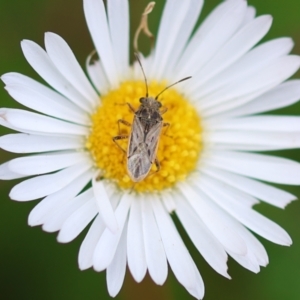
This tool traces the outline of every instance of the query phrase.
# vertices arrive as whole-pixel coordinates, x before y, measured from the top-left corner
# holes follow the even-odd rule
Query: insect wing
[[[130,177],[134,182],[138,182],[142,180],[146,177],[150,170],[151,166],[151,162],[147,153],[147,146],[144,140],[145,136],[144,133],[144,129],[139,119],[135,117],[133,122],[132,129],[128,146],[127,161],[127,167],[128,173]]]
[[[146,136],[145,142],[147,145],[147,153],[151,163],[153,163],[156,157],[156,156],[158,145],[159,140],[162,127],[162,122],[158,122],[158,123],[151,127],[151,128]]]
[[[134,182],[138,182],[144,179],[148,174],[151,168],[152,163],[151,162],[147,154],[147,146],[145,143],[141,143],[135,150],[133,154],[128,158],[127,164],[128,172],[131,178]]]
[[[137,149],[138,145],[144,142],[144,131],[143,127],[141,123],[137,117],[134,117],[133,123],[131,128],[131,132],[128,145],[128,152],[127,154],[128,158],[132,156],[136,149]]]

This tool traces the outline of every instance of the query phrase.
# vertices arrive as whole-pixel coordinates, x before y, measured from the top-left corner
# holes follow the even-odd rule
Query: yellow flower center
[[[120,133],[118,127],[118,120],[122,119],[132,124],[134,115],[126,103],[130,103],[136,111],[140,105],[139,99],[145,95],[145,85],[143,81],[126,81],[120,85],[118,89],[112,91],[101,97],[102,102],[98,109],[92,117],[92,121],[91,132],[87,140],[86,147],[91,153],[97,166],[101,171],[101,177],[114,181],[120,187],[126,189],[131,189],[134,185],[134,190],[139,192],[158,191],[171,187],[179,181],[183,181],[195,168],[202,148],[202,131],[200,119],[194,107],[180,94],[173,88],[166,91],[159,98],[163,106],[161,109],[167,108],[167,112],[162,115],[164,122],[170,123],[170,127],[165,135],[166,127],[163,127],[160,135],[157,153],[157,158],[160,164],[160,169],[158,172],[154,163],[147,177],[138,183],[134,183],[129,177],[127,169],[127,155],[119,149],[117,145],[113,142],[112,138],[119,135],[130,135],[131,127],[120,123]],[[150,82],[149,87],[149,96],[155,96],[166,87],[165,83]],[[128,139],[122,139],[117,141],[122,148],[127,152],[128,143]]]

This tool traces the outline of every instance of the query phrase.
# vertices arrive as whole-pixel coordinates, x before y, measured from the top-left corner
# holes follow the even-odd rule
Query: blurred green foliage
[[[58,244],[55,239],[56,234],[44,233],[41,228],[30,228],[27,224],[27,215],[37,202],[17,203],[9,200],[8,194],[15,182],[5,181],[0,183],[1,202],[0,208],[0,299],[8,300],[85,299],[110,299],[106,290],[105,273],[97,273],[91,270],[81,272],[77,267],[77,253],[85,233],[68,245]],[[264,204],[258,205],[257,209],[286,229],[293,238],[294,244],[291,248],[280,247],[263,240],[270,258],[270,265],[256,275],[237,265],[233,260],[229,259],[229,273],[233,279],[230,281],[215,273],[200,256],[179,226],[180,229],[204,279],[206,290],[205,300],[220,299],[239,299],[243,300],[282,299],[295,300],[300,299],[300,233],[299,226],[300,202],[294,202],[283,211]],[[29,39],[43,45],[43,32],[51,31],[59,34],[69,43],[82,66],[93,47],[84,19],[81,0],[0,0],[0,74],[12,71],[23,73],[40,80],[24,59],[19,44],[22,39]],[[256,7],[259,15],[268,13],[274,17],[274,24],[266,39],[284,36],[292,36],[296,43],[294,53],[300,53],[300,0],[251,0],[250,4]],[[136,284],[127,272],[125,283],[121,292],[116,298],[122,300],[147,299],[193,299],[178,283],[171,272],[164,287],[158,287],[148,278],[140,284]],[[148,1],[142,0],[131,0],[131,28],[136,29],[142,11]],[[164,1],[158,0],[156,7],[150,18],[150,27],[156,32]],[[0,91],[1,107],[19,107],[2,88]],[[200,21],[221,1],[209,0],[205,5]],[[300,105],[296,104],[276,113],[300,115]],[[277,152],[280,155],[300,161],[299,150]],[[300,196],[300,187],[283,187],[287,190]],[[1,163],[11,158],[12,154],[1,151]],[[146,43],[140,48],[147,52],[148,44]],[[0,133],[3,134],[9,131],[1,127]]]

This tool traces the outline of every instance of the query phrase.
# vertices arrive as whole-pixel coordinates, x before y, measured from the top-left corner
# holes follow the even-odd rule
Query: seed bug
[[[158,97],[165,91],[176,84],[191,78],[192,77],[187,77],[176,82],[162,90],[156,97],[149,97],[147,80],[140,60],[137,54],[134,54],[141,68],[144,77],[146,89],[146,96],[141,98],[140,99],[140,107],[136,110],[132,107],[130,103],[127,103],[129,109],[133,112],[134,116],[132,125],[128,122],[122,119],[118,120],[119,133],[120,131],[120,123],[131,127],[130,135],[120,135],[113,137],[113,140],[120,149],[125,153],[127,153],[127,168],[128,174],[133,182],[139,182],[146,178],[150,171],[152,164],[155,163],[157,169],[154,173],[158,172],[160,169],[160,164],[156,156],[159,140],[161,133],[162,127],[169,127],[171,124],[163,122],[163,118],[162,115],[167,112],[168,108],[162,108],[162,104],[158,101]],[[125,139],[129,138],[127,152],[117,143],[117,140]]]

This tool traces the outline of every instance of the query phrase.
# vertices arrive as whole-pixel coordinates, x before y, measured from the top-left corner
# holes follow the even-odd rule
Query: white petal
[[[104,223],[99,215],[97,215],[90,228],[85,238],[82,243],[80,248],[78,260],[79,268],[80,270],[84,270],[89,268],[92,267],[92,259],[94,250],[100,238],[106,227]]]
[[[25,175],[35,175],[47,173],[55,171],[66,168],[81,162],[89,158],[87,154],[75,152],[71,153],[54,153],[48,154],[23,157],[14,159],[9,162],[9,169],[15,172]]]
[[[191,295],[197,299],[203,299],[205,290],[204,282],[203,281],[199,271],[193,260],[191,260],[191,262],[194,268],[194,271],[196,279],[196,283],[195,287],[189,288],[187,288],[187,290]]]
[[[248,257],[252,258],[253,256],[254,255],[259,266],[265,266],[267,265],[269,261],[267,253],[264,247],[256,237],[247,229],[240,223],[235,219],[228,215],[227,216],[227,220],[232,223],[232,224],[236,229],[238,233],[242,236],[247,246],[247,253],[245,257],[249,256]],[[230,256],[234,253],[230,252]],[[237,256],[241,257],[243,256],[239,255]],[[226,213],[223,214],[226,215]],[[250,255],[248,255],[249,252]]]
[[[171,78],[175,77],[173,73],[176,64],[186,45],[194,27],[200,15],[203,6],[204,0],[191,0],[190,3],[189,8],[178,32],[176,39],[174,43],[175,47],[173,46],[171,55],[169,55],[168,60],[164,74],[165,78]],[[168,31],[167,35],[173,34],[173,31]]]
[[[94,198],[93,198],[88,201],[71,215],[64,223],[58,235],[57,240],[62,243],[67,243],[71,241],[77,237],[91,221],[96,215],[98,212],[96,204]]]
[[[73,213],[79,209],[87,202],[91,199],[93,198],[93,194],[92,189],[88,189],[74,198],[69,198],[65,199],[58,204],[52,211],[48,213],[43,223],[42,229],[48,232],[53,232],[57,231],[61,229],[64,223]]]
[[[255,255],[257,263],[260,265],[265,266],[268,264],[268,259],[267,252],[259,241],[242,225],[236,219],[232,217],[222,209],[221,209],[219,205],[215,204],[213,200],[210,200],[210,205],[216,210],[218,210],[220,215],[227,224],[229,226],[233,228],[240,237],[242,237],[247,249],[247,253],[239,254],[235,253],[236,252],[229,249],[225,250],[232,256],[235,254],[235,258],[244,256],[247,259],[241,261],[245,261],[252,257]],[[203,190],[203,184],[198,184],[197,190],[199,192]],[[253,254],[248,254],[250,251]],[[240,259],[238,261],[240,264]]]
[[[246,1],[227,1],[217,7],[202,24],[192,38],[185,51],[176,68],[175,72],[178,76],[180,78],[187,76],[187,74],[193,75],[211,59],[236,31],[239,27],[244,17],[246,9]]]
[[[47,217],[52,211],[56,209],[56,207],[73,198],[80,193],[83,188],[85,187],[92,177],[92,172],[93,171],[89,170],[76,178],[72,181],[65,187],[57,192],[50,195],[45,198],[36,205],[32,210],[29,215],[28,220],[28,224],[31,226],[35,226],[43,224]]]
[[[292,201],[298,198],[287,192],[266,184],[258,181],[228,172],[223,170],[219,170],[215,168],[207,167],[203,167],[200,171],[210,175],[236,188],[241,190],[270,204],[278,207],[283,208]]]
[[[94,251],[99,240],[106,227],[105,224],[100,216],[98,215],[95,219],[81,245],[79,253],[78,260],[79,268],[82,270],[92,267],[93,263],[93,257]],[[113,207],[114,210],[120,199],[120,194],[118,193],[114,190],[113,192],[109,194],[109,197]]]
[[[227,111],[243,105],[249,102],[263,94],[271,89],[276,85],[279,83],[273,83],[266,86],[262,87],[257,90],[247,93],[249,94],[241,95],[233,99],[233,101],[225,101],[225,102],[212,107],[207,109],[207,110],[203,109],[202,113],[203,117],[203,120],[209,120],[214,119],[214,117]],[[200,112],[202,110],[201,105],[203,104],[198,103],[197,102],[196,107]]]
[[[9,92],[10,96],[23,105],[32,109],[36,111],[53,117],[80,124],[85,125],[89,124],[89,120],[84,113],[78,114],[73,110],[66,107],[60,103],[54,102],[52,97],[52,99],[46,98],[43,94],[38,94],[34,91],[22,86],[16,85],[9,85],[4,88]]]
[[[213,78],[201,86],[195,94],[197,94],[197,98],[201,100],[202,97],[223,87],[258,70],[263,69],[261,68],[270,64],[276,59],[289,53],[293,49],[294,44],[291,38],[280,38],[278,39],[272,40],[262,44],[256,47],[244,55],[236,62],[222,72],[213,77]]]
[[[231,119],[217,123],[210,123],[209,128],[215,130],[215,129],[220,130],[237,130],[242,132],[245,130],[260,131],[283,132],[300,132],[300,117],[288,116],[275,116],[270,115],[266,116],[253,116]]]
[[[106,74],[110,84],[112,88],[116,88],[118,84],[118,75],[114,53],[109,32],[105,10],[103,1],[93,0],[84,0],[84,9],[86,21],[92,38],[97,51],[104,68]]]
[[[238,229],[241,235],[246,243],[247,247],[247,254],[252,253],[255,257],[258,264],[265,267],[269,262],[268,255],[264,247],[258,239],[248,230],[241,224],[237,221],[233,219],[231,220],[236,223],[235,225]]]
[[[238,31],[219,51],[194,77],[197,80],[194,80],[195,84],[193,88],[193,91],[197,90],[201,86],[210,79],[217,74],[222,71],[240,58],[258,42],[262,39],[269,30],[273,19],[269,16],[262,16],[257,18]]]
[[[66,98],[52,89],[41,83],[27,76],[20,73],[14,72],[8,72],[10,73],[6,73],[1,76],[1,80],[6,84],[4,85],[21,85],[19,86],[27,87],[32,90],[36,91],[36,92],[45,96],[48,98],[54,98],[55,101],[59,102],[63,102],[64,105],[69,105],[70,107],[74,107],[80,111],[82,112],[82,110],[75,105]]]
[[[175,42],[184,21],[190,5],[190,0],[180,1],[182,0],[170,0],[172,1],[167,1],[164,10],[161,23],[160,24],[154,55],[153,66],[152,64],[150,76],[158,79],[159,80],[163,79],[164,71],[168,62],[168,58],[172,55],[172,51],[176,46]],[[173,21],[176,20],[176,22]]]
[[[77,137],[56,137],[46,136],[32,135],[19,133],[17,134],[11,134],[5,135],[0,137],[0,147],[5,150],[16,153],[22,153],[43,152],[65,150],[76,149],[80,149],[84,147],[84,139]]]
[[[206,195],[197,190],[197,192],[191,187],[186,184],[181,183],[179,187],[182,193],[198,215],[204,223],[220,243],[224,246],[226,250],[230,250],[236,254],[245,255],[247,251],[246,245],[241,237],[237,233],[234,226],[227,222],[219,208],[214,206],[210,199],[206,197]]]
[[[46,52],[38,45],[31,41],[24,40],[20,43],[25,57],[29,63],[38,74],[48,83],[56,90],[69,99],[75,104],[87,112],[91,112],[91,107],[88,102],[72,85],[56,68]]]
[[[298,101],[300,98],[300,80],[291,80],[286,82],[285,82],[265,93],[259,97],[246,104],[235,109],[229,111],[217,116],[218,119],[221,119],[231,117],[247,115],[265,112],[270,110],[274,110],[291,105]]]
[[[4,127],[8,128],[12,130],[19,131],[26,133],[32,134],[36,134],[36,132],[30,131],[22,130],[16,127],[11,124],[6,120],[5,115],[7,109],[0,108],[0,125]]]
[[[165,192],[161,194],[162,200],[165,207],[168,212],[171,213],[176,210],[176,205],[172,195],[168,192]]]
[[[228,251],[228,254],[242,266],[247,269],[255,273],[258,273],[260,270],[259,264],[257,262],[255,257],[252,252],[246,252],[248,253],[244,256],[242,256],[232,253],[230,252],[232,251]]]
[[[198,275],[195,271],[194,263],[179,234],[175,226],[168,213],[164,209],[160,201],[153,196],[151,201],[155,217],[161,236],[164,246],[168,261],[173,272],[178,281],[193,295],[197,294],[196,297],[200,300],[204,295],[204,285],[201,278],[196,275]],[[201,287],[200,291],[198,291],[199,283]]]
[[[26,177],[26,175],[16,173],[10,170],[9,165],[10,161],[9,161],[0,165],[0,179],[3,180],[9,180],[16,179],[24,177]]]
[[[120,202],[115,212],[116,217],[119,227],[118,232],[114,234],[107,228],[106,228],[97,245],[95,249],[93,261],[93,266],[96,271],[101,271],[108,267],[112,261],[116,251],[123,229],[125,225],[130,207],[132,200],[132,196],[128,194],[124,194],[120,201]]]
[[[206,160],[206,163],[215,167],[243,175],[271,182],[285,184],[296,185],[300,184],[300,164],[291,160],[283,158],[251,153],[243,153],[231,151],[217,151],[212,153],[211,157]]]
[[[44,175],[29,179],[22,182],[16,185],[11,191],[9,195],[11,199],[19,201],[26,201],[41,198],[48,195],[56,192],[60,190],[72,182],[76,178],[91,168],[91,164],[88,160],[87,162],[81,163],[49,175]]]
[[[97,207],[100,215],[106,226],[115,234],[118,230],[118,226],[114,212],[109,198],[106,190],[105,189],[103,182],[101,180],[97,181],[97,178],[98,174],[94,174],[96,175],[93,177],[92,184],[94,193]]]
[[[130,35],[129,26],[129,11],[128,0],[117,0],[113,1],[107,1],[107,8],[108,20],[111,38],[112,47],[114,52],[114,56],[118,70],[121,79],[125,77],[128,73],[129,61],[129,33]]]
[[[300,148],[300,136],[299,132],[273,132],[253,131],[241,130],[237,130],[223,131],[216,131],[208,134],[206,140],[205,138],[206,143],[212,143],[218,146],[223,145],[226,149],[235,150],[246,150],[253,151],[274,150],[287,149]]]
[[[245,17],[244,15],[244,19],[241,25],[241,27],[245,26],[247,24],[252,21],[255,17],[256,13],[256,9],[252,6],[248,6],[246,12]]]
[[[98,99],[99,97],[91,85],[76,59],[72,51],[66,42],[59,36],[53,33],[47,32],[45,35],[45,45],[47,53],[52,61],[56,67],[63,75],[86,99],[94,108],[99,102]]]
[[[177,208],[176,213],[179,219],[187,233],[196,247],[203,257],[214,270],[224,276],[230,278],[227,272],[227,255],[223,247],[215,237],[211,233],[205,225],[201,220],[189,206],[184,199],[180,199],[177,196],[176,202]]]
[[[241,205],[239,205],[235,202],[229,197],[221,192],[221,190],[213,188],[208,185],[206,181],[202,180],[201,185],[201,189],[215,201],[216,203],[240,222],[256,233],[269,240],[275,243],[282,245],[290,245],[292,242],[289,236],[280,226],[251,209]],[[200,185],[197,186],[200,188]]]
[[[164,248],[162,243],[162,239],[155,220],[151,204],[151,200],[148,196],[141,198],[142,210],[142,222],[143,236],[145,248],[146,260],[149,273],[151,277],[156,284],[161,285],[165,282],[168,272],[168,268],[166,256]]]
[[[43,113],[50,116],[72,122],[84,125],[88,125],[90,122],[90,118],[81,110],[70,102],[66,106],[64,102],[65,101],[68,101],[58,94],[53,92],[54,97],[48,98],[47,95],[38,92],[26,86],[18,84],[10,84],[5,87],[9,94],[17,101],[23,105],[28,107],[38,112]],[[64,101],[56,101],[62,98]]]
[[[93,53],[87,57],[86,63],[86,67],[88,75],[95,88],[102,94],[108,93],[107,92],[109,88],[109,84],[105,73],[103,69],[103,67],[100,61],[98,60],[91,62],[92,56],[95,54]]]
[[[125,227],[122,234],[114,257],[112,263],[108,266],[107,271],[107,286],[109,294],[111,297],[115,297],[119,292],[121,288],[124,281],[126,270],[126,244],[127,228],[125,225]]]
[[[59,120],[49,117],[23,110],[17,109],[10,109],[0,108],[0,118],[4,119],[10,124],[16,128],[20,128],[21,130],[53,135],[57,134],[72,135],[88,135],[89,131],[87,127],[85,127],[78,125]]]
[[[201,106],[206,116],[210,116],[233,108],[245,103],[250,100],[258,96],[255,92],[263,93],[266,86],[269,90],[273,86],[277,85],[288,78],[296,72],[300,65],[300,57],[292,55],[278,58],[269,65],[260,70],[249,75],[244,78],[240,78],[232,82],[225,87],[220,89],[208,96],[201,99]],[[255,97],[247,98],[248,94],[255,94]],[[246,97],[246,101],[242,99]]]
[[[145,253],[145,249],[144,244],[142,220],[141,213],[141,199],[140,197],[136,199],[133,199],[131,207],[130,212],[128,223],[127,242],[127,252],[128,266],[130,270],[132,275],[136,282],[141,282],[146,275],[147,267]]]
[[[213,117],[218,114],[226,113],[229,110],[234,109],[247,103],[260,96],[268,91],[278,84],[293,74],[290,74],[290,75],[279,82],[275,83],[270,83],[269,85],[262,87],[257,90],[244,95],[237,96],[233,101],[229,101],[222,104],[217,105],[202,112],[204,116],[205,114],[205,118],[209,118]]]
[[[229,185],[221,181],[215,179],[205,174],[198,178],[196,176],[193,178],[193,182],[199,187],[204,183],[211,189],[215,189],[226,198],[232,199],[230,200],[237,205],[240,205],[245,207],[250,208],[254,205],[259,203],[259,201],[255,198],[237,189],[236,189]]]
[[[213,146],[214,151],[215,150],[228,151],[244,151],[248,152],[255,151],[268,151],[284,149],[289,148],[296,148],[291,145],[283,148],[282,145],[284,144],[277,146],[279,145],[271,145],[273,144],[267,145],[260,145],[256,144],[248,145],[239,143],[235,144],[227,143],[218,143]]]

